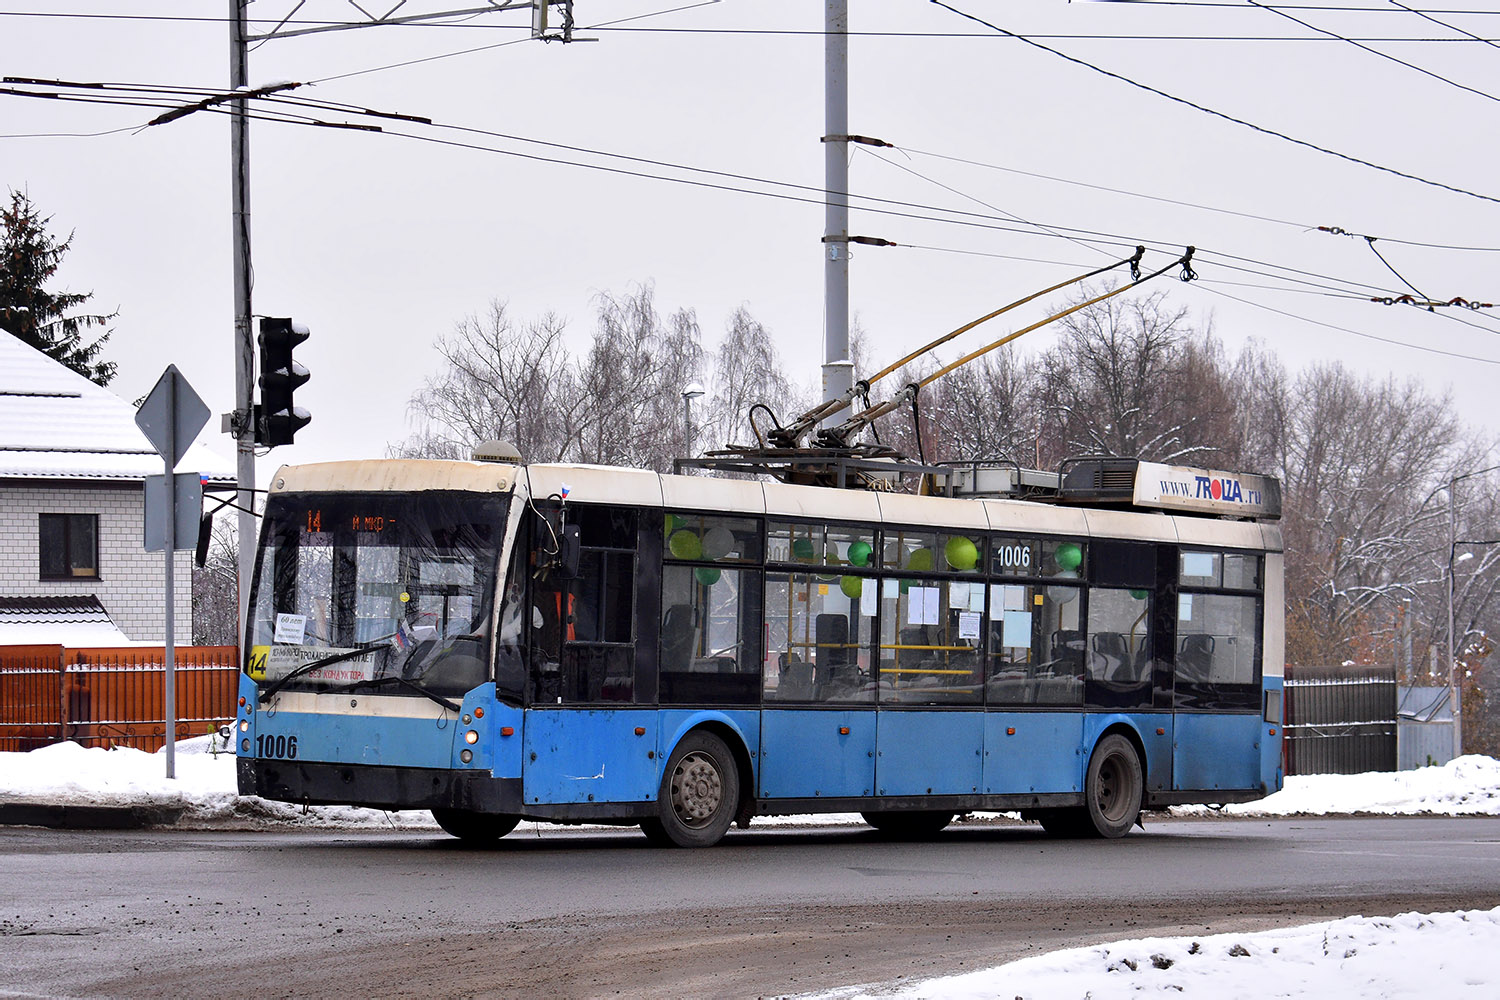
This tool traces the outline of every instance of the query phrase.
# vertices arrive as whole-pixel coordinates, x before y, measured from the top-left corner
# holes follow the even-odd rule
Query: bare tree
[[[932,384],[922,404],[927,455],[940,458],[957,459],[1002,458],[1034,465],[1037,428],[1035,389],[1036,373],[1027,361],[1004,349],[957,369]]]
[[[468,458],[476,444],[497,438],[512,441],[528,461],[557,461],[564,457],[571,442],[572,426],[581,402],[575,389],[576,379],[563,338],[565,323],[552,313],[518,327],[509,317],[505,303],[495,299],[484,316],[470,315],[434,345],[445,366],[411,398],[407,409],[419,425],[416,434],[393,450],[401,457]]]
[[[749,442],[753,436],[748,420],[751,408],[757,405],[768,407],[778,420],[785,420],[805,410],[809,405],[787,374],[786,367],[765,327],[742,304],[728,319],[724,336],[714,354],[711,400],[699,447],[706,450],[736,442]],[[763,431],[768,425],[768,418],[763,417],[756,422]]]
[[[223,517],[214,522],[205,565],[192,570],[192,636],[195,645],[237,645],[238,611],[237,535],[233,518]]]
[[[1339,364],[1310,367],[1282,386],[1282,399],[1262,400],[1262,409],[1285,415],[1275,472],[1282,478],[1284,499],[1283,531],[1288,554],[1288,655],[1302,662],[1337,662],[1355,657],[1356,645],[1375,635],[1390,639],[1399,603],[1410,598],[1431,632],[1443,617],[1444,602],[1436,592],[1446,563],[1446,503],[1439,491],[1454,464],[1472,461],[1474,445],[1464,441],[1447,397],[1432,397],[1419,382],[1360,378]]]
[[[653,285],[646,283],[624,297],[603,293],[599,297],[598,324],[589,352],[580,366],[578,379],[582,403],[574,427],[572,445],[575,456],[584,462],[635,466],[669,471],[673,459],[685,453],[686,445],[681,393],[686,386],[701,377],[703,356],[698,325],[693,310],[679,309],[664,322],[655,309]]]
[[[1214,464],[1238,457],[1241,450],[1235,434],[1238,424],[1234,394],[1228,391],[1220,347],[1207,331],[1194,330],[1186,309],[1170,309],[1164,292],[1137,297],[1109,299],[1063,318],[1060,342],[1040,358],[1038,392],[1044,427],[1042,457],[1047,464],[1075,454],[1111,455],[1188,464]]]

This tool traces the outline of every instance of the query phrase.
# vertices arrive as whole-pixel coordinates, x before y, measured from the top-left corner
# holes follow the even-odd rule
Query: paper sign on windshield
[[[282,613],[276,615],[274,642],[301,645],[305,640],[305,634],[307,618],[305,615]]]
[[[274,645],[267,650],[265,670],[266,681],[274,681],[313,661],[351,651],[351,648]],[[373,679],[375,667],[374,650],[365,656],[344,660],[311,670],[298,678],[317,682],[344,683]]]

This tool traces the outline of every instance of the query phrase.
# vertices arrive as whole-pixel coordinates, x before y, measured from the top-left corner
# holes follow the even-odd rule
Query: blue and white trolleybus
[[[907,837],[935,834],[961,812],[1016,811],[1058,835],[1125,836],[1145,808],[1250,800],[1280,789],[1283,562],[1274,479],[1124,460],[1087,459],[1050,474],[979,465],[928,476],[921,495],[595,467],[489,462],[383,460],[282,467],[271,480],[253,586],[236,731],[240,792],[288,802],[431,810],[444,829],[466,840],[502,837],[520,820],[636,824],[656,843],[704,847],[762,815],[858,811],[878,830]]]

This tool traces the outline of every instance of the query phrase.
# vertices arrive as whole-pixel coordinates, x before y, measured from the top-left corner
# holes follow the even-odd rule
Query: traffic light
[[[260,367],[259,383],[261,401],[256,412],[256,443],[268,447],[293,443],[295,432],[310,422],[311,416],[307,410],[294,406],[294,391],[311,378],[308,369],[293,360],[293,349],[311,336],[308,328],[288,318],[261,318],[259,335]]]

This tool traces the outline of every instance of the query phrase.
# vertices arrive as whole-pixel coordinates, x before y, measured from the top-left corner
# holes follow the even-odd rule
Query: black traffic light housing
[[[311,377],[306,368],[293,360],[294,348],[311,336],[307,328],[289,318],[263,317],[260,321],[259,344],[259,372],[260,402],[256,409],[255,441],[259,445],[270,447],[292,443],[296,432],[311,421],[311,415],[307,410],[294,406],[294,391]]]

